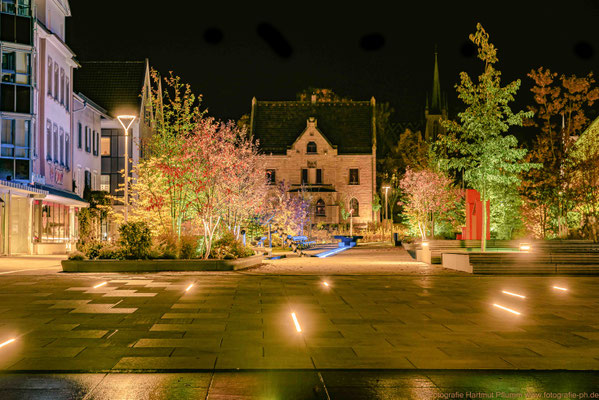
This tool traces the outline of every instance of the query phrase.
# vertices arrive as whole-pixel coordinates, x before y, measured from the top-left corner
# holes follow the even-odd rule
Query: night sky
[[[532,100],[527,72],[541,65],[560,73],[581,74],[599,70],[599,0],[559,2],[531,1],[505,2],[417,2],[406,9],[398,2],[381,5],[377,2],[341,3],[332,6],[326,2],[280,2],[278,8],[245,1],[243,5],[196,1],[180,1],[106,0],[99,2],[84,0],[70,0],[72,15],[67,24],[67,42],[82,60],[128,60],[149,58],[151,65],[163,73],[172,70],[204,97],[203,105],[216,117],[237,119],[250,110],[251,97],[255,96],[260,100],[293,100],[297,92],[309,86],[326,87],[355,100],[367,100],[374,95],[378,102],[389,101],[396,110],[396,121],[417,121],[422,119],[426,92],[431,93],[434,46],[438,46],[442,90],[448,94],[451,115],[460,105],[453,88],[462,69],[476,75],[481,71],[481,65],[467,39],[480,20],[499,50],[500,67],[505,80],[522,79],[524,84],[519,93],[517,105],[523,106]]]

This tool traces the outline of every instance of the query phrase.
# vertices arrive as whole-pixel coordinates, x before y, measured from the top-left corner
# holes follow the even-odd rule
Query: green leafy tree
[[[484,63],[484,69],[476,84],[466,72],[460,73],[460,84],[455,86],[459,96],[466,106],[466,110],[458,114],[459,121],[442,121],[443,126],[447,129],[447,134],[441,137],[440,146],[446,150],[441,154],[456,154],[447,158],[441,157],[439,161],[442,168],[461,171],[465,182],[471,187],[479,191],[483,204],[492,197],[490,191],[497,187],[516,187],[520,184],[519,174],[523,171],[529,170],[533,165],[522,161],[527,151],[518,147],[517,139],[512,135],[505,134],[511,126],[521,126],[524,118],[531,118],[533,113],[521,111],[514,114],[509,106],[520,86],[520,80],[513,81],[503,88],[501,85],[501,72],[493,67],[498,61],[496,47],[489,42],[489,36],[479,22],[476,32],[468,37],[478,48],[478,58]],[[488,216],[483,206],[482,232],[487,232]],[[481,250],[486,251],[486,235],[482,235]]]

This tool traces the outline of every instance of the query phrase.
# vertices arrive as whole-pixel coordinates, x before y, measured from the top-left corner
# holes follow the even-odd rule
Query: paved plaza
[[[216,272],[129,274],[80,274],[59,272],[58,259],[11,261],[0,268],[0,343],[15,337],[15,341],[0,347],[1,390],[23,374],[66,374],[58,381],[85,380],[86,390],[104,385],[108,391],[112,380],[136,381],[125,373],[153,372],[148,381],[170,379],[184,386],[187,378],[198,393],[208,390],[211,381],[220,382],[235,371],[247,371],[241,382],[251,386],[252,372],[285,380],[284,370],[310,375],[317,397],[325,380],[345,379],[353,371],[360,377],[366,369],[403,382],[425,382],[438,390],[438,382],[407,377],[429,376],[431,370],[484,370],[506,374],[526,370],[599,370],[598,277],[575,276],[475,276],[413,261],[402,248],[363,246],[326,259],[296,257],[268,262],[261,267],[235,272]],[[36,382],[54,382],[50,375],[39,375]],[[195,377],[171,376],[175,372],[193,372]]]

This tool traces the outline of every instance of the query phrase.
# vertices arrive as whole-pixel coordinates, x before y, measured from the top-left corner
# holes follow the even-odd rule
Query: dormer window
[[[309,154],[317,154],[317,146],[315,142],[308,142],[307,147],[307,149],[306,153]]]

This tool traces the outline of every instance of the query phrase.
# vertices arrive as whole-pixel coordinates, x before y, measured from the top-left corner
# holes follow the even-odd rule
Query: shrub
[[[175,259],[177,255],[177,236],[173,233],[166,233],[158,236],[153,242],[150,252],[149,257],[153,259]]]
[[[210,256],[213,258],[224,259],[233,259],[247,257],[252,255],[255,253],[250,248],[246,247],[238,240],[235,237],[231,232],[226,232],[222,237],[213,243]]]
[[[119,238],[119,245],[120,245],[123,257],[127,259],[147,259],[150,253],[150,248],[152,243],[151,238],[151,232],[146,222],[129,222],[121,225],[119,228],[120,237]]]
[[[106,243],[100,250],[99,252],[98,259],[120,259],[121,257],[121,252],[119,248],[108,243]]]
[[[101,250],[104,246],[103,242],[99,241],[89,241],[83,245],[80,246],[79,250],[83,253],[84,253],[87,258],[91,260],[98,258],[99,255]]]
[[[87,258],[83,252],[75,250],[68,255],[68,260],[80,261],[83,260],[87,259]]]
[[[181,235],[178,242],[178,255],[180,259],[191,259],[197,257],[198,241],[198,237],[194,235]]]

